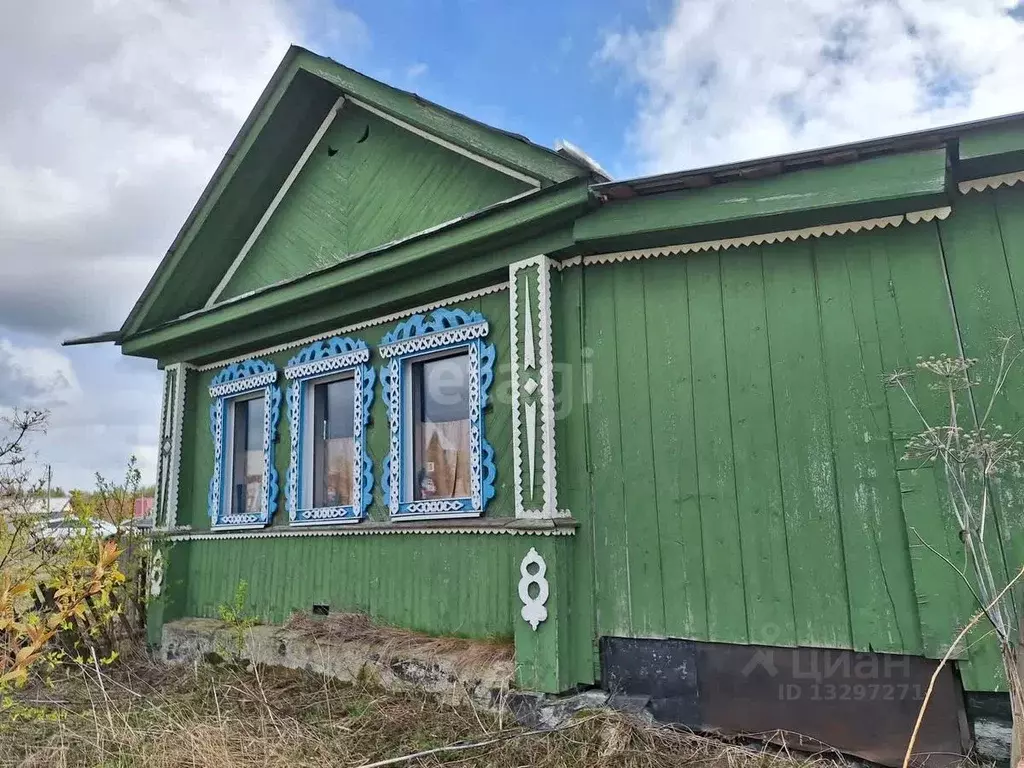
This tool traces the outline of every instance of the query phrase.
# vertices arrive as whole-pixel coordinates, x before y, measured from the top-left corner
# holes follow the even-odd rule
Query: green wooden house
[[[1018,116],[816,151],[618,182],[569,145],[554,152],[373,80],[298,47],[284,59],[121,330],[78,342],[115,341],[126,355],[152,358],[164,372],[157,524],[166,534],[166,572],[150,613],[150,639],[158,641],[164,621],[214,616],[244,579],[250,611],[273,623],[320,605],[435,634],[514,637],[520,686],[553,693],[596,683],[629,691],[639,674],[666,684],[646,693],[673,719],[709,722],[745,679],[769,692],[805,661],[833,651],[832,669],[881,658],[917,686],[974,608],[964,583],[932,550],[954,559],[959,551],[933,470],[901,460],[901,441],[918,429],[911,409],[883,385],[882,374],[940,352],[986,358],[997,335],[1020,334],[1024,313],[1024,117]],[[960,708],[963,690],[983,697],[1005,689],[990,637],[969,645],[948,675],[948,700]],[[1011,572],[1024,558],[1020,506],[1005,492],[998,513],[1002,561]],[[1000,403],[1002,424],[1024,424],[1024,379]],[[693,673],[657,667],[665,656],[684,655]],[[737,728],[763,724],[765,708],[748,707]],[[796,649],[795,661],[762,663],[780,649]],[[918,700],[873,708],[916,712]]]

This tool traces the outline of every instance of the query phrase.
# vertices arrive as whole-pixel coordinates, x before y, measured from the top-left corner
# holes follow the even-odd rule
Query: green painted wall
[[[526,549],[523,537],[469,534],[434,534],[426,535],[387,535],[278,538],[181,542],[175,545],[173,557],[187,557],[183,611],[186,616],[218,617],[218,605],[230,604],[239,581],[248,582],[246,611],[264,621],[283,622],[295,611],[310,613],[313,604],[328,604],[332,612],[359,611],[385,622],[429,633],[472,637],[511,636],[514,628],[517,563]]]
[[[491,392],[492,398],[484,416],[486,437],[496,448],[497,479],[495,496],[488,505],[487,516],[514,517],[514,495],[512,487],[512,453],[501,448],[511,444],[511,412],[508,405],[510,342],[508,296],[505,291],[454,305],[467,311],[477,310],[487,318],[490,327],[487,341],[494,344],[496,352],[495,379]],[[183,435],[183,458],[178,523],[191,525],[194,530],[208,530],[207,496],[213,464],[213,445],[209,427],[209,385],[219,368],[191,376],[189,383],[190,391]],[[374,501],[368,515],[373,520],[388,520],[388,514],[379,482],[380,468],[387,452],[389,437],[386,410],[377,382],[367,437],[368,450],[375,463]],[[275,456],[281,487],[278,510],[272,521],[272,526],[288,526],[287,513],[284,508],[284,480],[289,460],[290,434],[285,402],[282,398],[282,410]],[[354,332],[349,336],[365,340],[372,350],[370,362],[378,371],[384,360],[375,351],[383,335],[392,329],[395,322]],[[281,371],[301,347],[260,357],[274,362]],[[287,382],[281,373],[279,384],[286,386]]]
[[[581,524],[576,536],[559,544],[558,663],[545,674],[588,683],[599,676],[596,649],[600,635],[688,638],[721,642],[833,647],[938,657],[972,609],[967,589],[930,548],[955,558],[958,546],[933,469],[904,463],[898,458],[903,439],[918,430],[914,415],[898,393],[883,388],[882,374],[931,354],[956,353],[958,334],[968,355],[986,358],[998,334],[1023,335],[1024,190],[1007,189],[957,198],[949,220],[832,238],[572,269],[553,274],[559,501]],[[250,610],[272,621],[320,602],[425,631],[471,635],[510,634],[518,627],[517,564],[530,542],[519,536],[450,534],[179,542],[170,555],[180,575],[172,614],[213,616],[243,578],[249,582]],[[498,354],[494,398],[484,422],[498,459],[498,490],[487,516],[513,517],[511,429],[508,401],[508,296],[503,292],[462,304],[485,313]],[[206,496],[212,463],[207,410],[210,373],[190,374],[179,523],[207,529]],[[993,644],[980,631],[959,664],[966,688],[997,691],[1002,685]],[[1018,488],[1002,487],[997,521],[1005,572],[1024,557]],[[368,447],[379,468],[387,446],[386,419],[377,388]],[[1023,377],[998,405],[1000,422],[1017,425],[1024,414]],[[283,479],[287,467],[288,425],[283,419],[276,463]],[[375,347],[390,324],[355,333]],[[933,392],[918,391],[928,415],[941,412]],[[387,518],[376,486],[371,518]],[[282,499],[273,526],[286,525]],[[270,357],[281,367],[294,349]]]
[[[221,296],[227,298],[336,264],[349,256],[407,236],[526,191],[529,185],[419,137],[352,104],[344,105]]]
[[[216,617],[218,605],[229,603],[240,580],[248,581],[248,609],[265,620],[282,621],[294,610],[309,611],[314,603],[328,603],[333,611],[364,611],[379,619],[428,632],[473,636],[512,635],[517,564],[528,547],[520,536],[477,534],[426,534],[177,542],[169,555],[177,565],[175,583],[168,591],[177,603],[172,615]],[[497,358],[492,404],[485,413],[485,435],[497,448],[497,493],[488,506],[488,517],[513,517],[512,452],[501,449],[511,442],[511,414],[500,388],[508,386],[509,329],[507,292],[500,292],[458,305],[461,309],[481,311],[490,323],[489,341],[495,344]],[[209,429],[209,384],[217,370],[190,374],[183,444],[183,459],[178,524],[208,530],[207,491],[213,465],[213,447]],[[379,484],[380,467],[388,447],[387,417],[377,384],[367,445],[377,471],[371,519],[388,519]],[[276,458],[282,489],[272,527],[287,527],[283,490],[290,440],[287,415],[283,407]],[[393,323],[350,334],[365,340],[373,350]],[[297,348],[269,356],[281,369],[296,352]],[[383,360],[374,352],[370,362],[378,368]]]
[[[986,357],[999,333],[1021,334],[1018,292],[1024,285],[1024,191],[1004,190],[960,199],[948,221],[802,242],[568,270],[560,276],[557,342],[564,369],[561,391],[572,402],[559,425],[559,472],[563,501],[583,523],[576,552],[577,596],[592,582],[595,634],[828,647],[940,656],[972,607],[956,575],[921,544],[919,536],[944,553],[957,547],[930,470],[901,465],[894,444],[918,429],[900,394],[884,389],[881,374],[925,356],[957,352],[956,321],[969,356]],[[962,666],[967,687],[985,690],[1001,685],[990,641],[974,646]],[[1004,488],[999,531],[1015,563],[1021,562],[1024,538],[1014,489]],[[1020,424],[1024,409],[1024,376],[1003,405],[1003,424]],[[926,413],[937,413],[938,403],[924,390]],[[943,271],[952,282],[952,306]]]

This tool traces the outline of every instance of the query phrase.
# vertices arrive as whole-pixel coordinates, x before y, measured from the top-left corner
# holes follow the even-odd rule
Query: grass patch
[[[31,709],[29,716],[15,718],[0,710],[0,765],[27,768],[62,766],[228,768],[307,766],[359,766],[422,751],[477,741],[490,743],[456,751],[443,751],[398,764],[408,766],[463,766],[564,768],[568,766],[642,768],[695,765],[735,768],[833,768],[839,764],[826,758],[797,758],[650,724],[613,712],[584,713],[566,729],[534,734],[493,713],[451,706],[425,693],[386,693],[367,685],[347,685],[309,673],[279,669],[162,665],[138,658],[101,671],[79,668],[49,687],[38,686],[16,694],[18,705]]]

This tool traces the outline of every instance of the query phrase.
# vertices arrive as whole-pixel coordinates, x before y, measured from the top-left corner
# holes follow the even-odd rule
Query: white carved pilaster
[[[516,516],[526,518],[551,518],[566,514],[557,509],[557,474],[555,450],[555,415],[550,274],[555,265],[547,256],[540,255],[511,265],[509,287],[512,378],[513,443]]]
[[[188,372],[192,367],[184,363],[175,363],[166,367],[164,373],[164,385],[158,449],[156,521],[159,528],[173,529],[176,525],[182,445],[182,437]]]

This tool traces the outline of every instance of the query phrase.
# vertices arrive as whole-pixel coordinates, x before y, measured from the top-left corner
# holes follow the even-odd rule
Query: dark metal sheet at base
[[[607,637],[601,640],[603,688],[613,694],[643,695],[651,698],[651,712],[656,719],[693,726],[700,726],[696,654],[696,642],[684,640],[660,640]]]
[[[780,648],[669,640],[602,638],[602,674],[608,691],[651,696],[650,709],[657,719],[696,727],[772,738],[779,731],[789,746],[814,752],[829,746],[883,765],[899,766],[936,662],[916,657],[810,648]],[[937,768],[957,761],[967,746],[962,691],[953,671],[949,666],[941,671],[918,737],[915,762]]]
[[[838,749],[884,765],[900,765],[936,661],[915,657],[824,649],[702,644],[698,651],[701,713],[707,724],[735,731],[786,731],[803,734]],[[960,731],[962,696],[951,668],[941,671],[919,734],[916,751],[931,765],[946,765],[962,753],[964,744]]]

